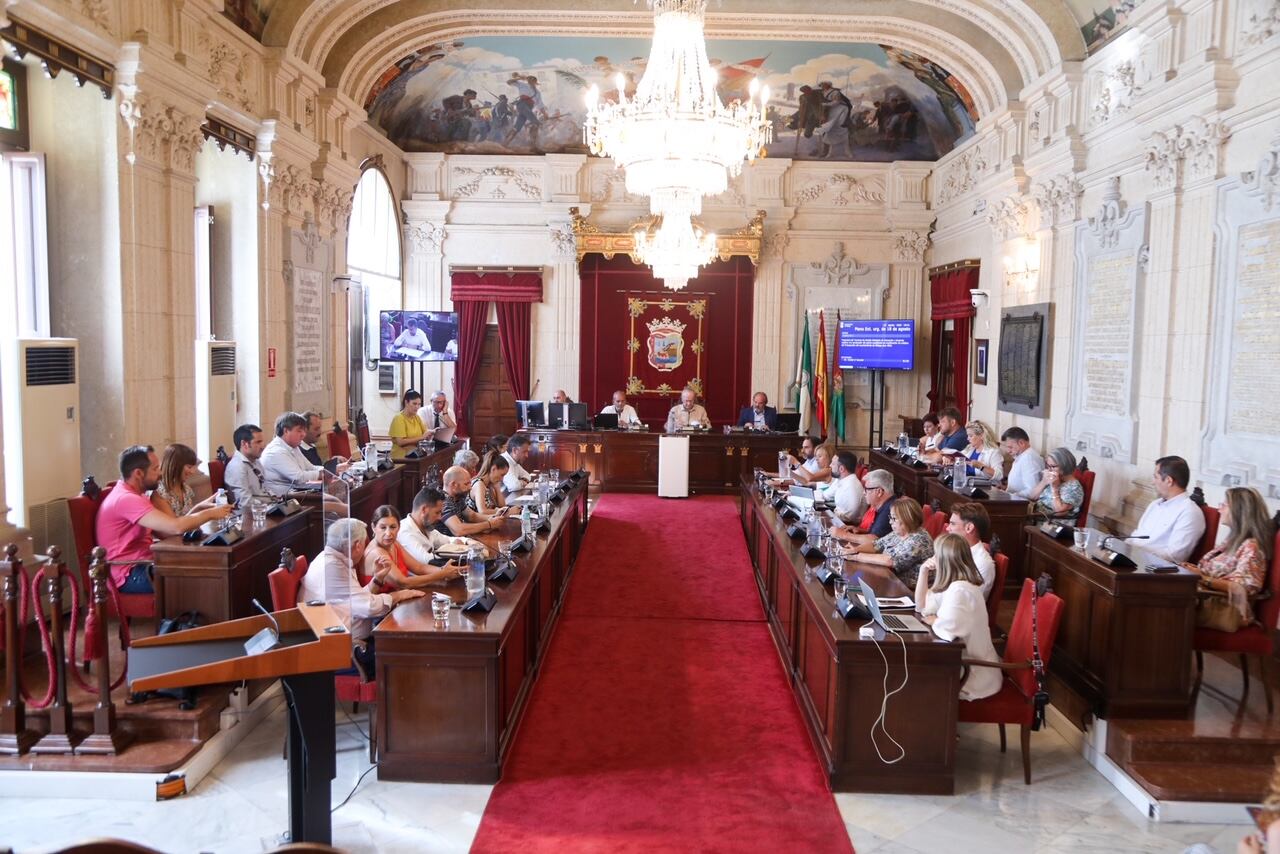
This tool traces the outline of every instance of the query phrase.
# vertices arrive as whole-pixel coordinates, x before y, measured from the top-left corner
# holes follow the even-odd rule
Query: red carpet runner
[[[730,498],[698,498],[675,502],[650,496],[604,495],[593,514],[558,627],[501,781],[494,789],[472,849],[477,852],[578,851],[852,851],[848,836],[823,776],[763,619],[735,503]]]

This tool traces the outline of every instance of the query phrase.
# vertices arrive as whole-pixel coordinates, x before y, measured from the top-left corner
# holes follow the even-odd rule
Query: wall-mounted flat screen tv
[[[389,361],[456,361],[458,349],[458,314],[451,312],[439,312],[395,310],[380,312],[380,358]]]
[[[838,366],[843,370],[900,370],[909,371],[913,369],[914,341],[914,320],[841,320],[839,326],[837,349]]]

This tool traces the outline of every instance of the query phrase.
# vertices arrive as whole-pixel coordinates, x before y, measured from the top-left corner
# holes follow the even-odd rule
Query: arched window
[[[381,312],[403,308],[400,229],[396,205],[388,181],[377,168],[365,169],[356,187],[348,235],[347,254],[347,271],[362,284],[365,290],[366,367],[369,359],[377,358]],[[385,431],[398,408],[399,376],[398,366],[384,362],[389,371],[384,378],[375,371],[365,370],[361,406],[369,418],[372,430],[376,433]]]

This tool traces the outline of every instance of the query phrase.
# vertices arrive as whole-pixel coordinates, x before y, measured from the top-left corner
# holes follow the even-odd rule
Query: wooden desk
[[[538,534],[534,549],[518,556],[519,576],[510,584],[491,584],[499,600],[491,613],[472,616],[452,609],[447,622],[438,626],[432,616],[428,597],[399,605],[375,630],[377,649],[379,779],[426,782],[496,783],[557,619],[565,587],[585,529],[588,491],[585,481],[574,487],[554,511],[551,531]],[[500,531],[477,537],[496,553],[496,543],[519,536],[519,520],[508,519]],[[442,588],[461,603],[466,592],[460,580]]]
[[[376,477],[367,479],[359,486],[351,490],[347,499],[347,512],[351,518],[360,519],[369,525],[374,509],[384,504],[392,504],[404,513],[408,508],[401,505],[404,467],[396,464],[392,469],[382,472]],[[310,557],[319,553],[323,547],[326,524],[322,507],[322,491],[316,490],[297,494],[298,500],[308,507],[311,521],[310,535],[304,553]]]
[[[928,503],[927,481],[937,479],[938,468],[917,468],[899,459],[896,455],[887,453],[881,450],[873,449],[868,454],[868,469],[882,469],[887,471],[894,476],[895,491],[901,495],[913,498],[923,506]]]
[[[949,515],[954,504],[972,501],[982,504],[990,517],[993,536],[999,538],[1000,549],[1009,559],[1009,570],[1006,578],[1005,589],[1006,597],[1012,591],[1015,598],[1020,590],[1024,576],[1023,558],[1024,554],[1023,529],[1026,524],[1029,502],[998,489],[989,487],[981,487],[991,497],[984,499],[971,498],[956,492],[935,477],[926,480],[926,497],[929,502],[937,502],[943,512]]]
[[[657,488],[658,442],[661,432],[607,431],[594,432],[543,430],[526,431],[534,445],[527,468],[571,471],[581,467],[590,471],[592,486],[607,492],[655,492]],[[690,434],[689,484],[691,493],[718,494],[735,494],[740,477],[758,467],[777,472],[779,451],[797,452],[800,439],[794,434],[744,432],[727,433],[719,432]]]
[[[411,459],[407,458],[395,462],[403,467],[400,495],[393,503],[404,513],[409,512],[414,497],[422,487],[430,469],[435,467],[441,476],[452,465],[454,456],[463,446],[461,442],[456,440],[441,449],[425,456]]]
[[[1027,575],[1035,579],[1045,572],[1052,578],[1054,590],[1064,601],[1065,608],[1050,665],[1052,702],[1083,724],[1090,714],[1105,718],[1186,718],[1192,702],[1191,659],[1197,577],[1186,570],[1167,574],[1112,569],[1029,525],[1027,532]],[[1103,535],[1093,532],[1094,543]]]
[[[245,520],[244,538],[230,546],[206,546],[184,543],[180,536],[166,538],[153,544],[157,617],[175,617],[189,610],[197,611],[212,623],[252,616],[258,612],[251,605],[253,597],[268,606],[272,599],[266,575],[278,566],[282,548],[289,548],[297,555],[314,556],[308,549],[312,513],[298,513],[288,518],[268,518],[263,529],[254,531],[251,520]]]
[[[748,477],[740,483],[742,522],[770,629],[833,791],[927,794],[953,794],[960,663],[964,645],[942,642],[931,634],[903,634],[909,670],[908,686],[889,701],[885,726],[906,751],[906,758],[891,766],[880,761],[870,736],[883,697],[884,661],[874,642],[857,637],[862,620],[845,620],[836,614],[831,591],[811,577],[798,545],[786,536],[785,526],[771,506],[765,506]],[[897,640],[877,628],[877,636],[889,662],[891,688],[901,682],[903,649]],[[907,591],[900,581],[879,579],[870,585],[881,595],[899,595]],[[880,733],[877,742],[886,757],[895,756],[894,747]]]

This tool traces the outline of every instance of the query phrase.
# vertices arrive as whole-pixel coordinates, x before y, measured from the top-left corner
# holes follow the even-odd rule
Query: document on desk
[[[900,596],[898,597],[876,597],[877,604],[882,609],[910,609],[914,610],[915,604],[913,597],[909,596]],[[865,598],[860,592],[857,596],[861,603],[865,606],[866,602]]]

